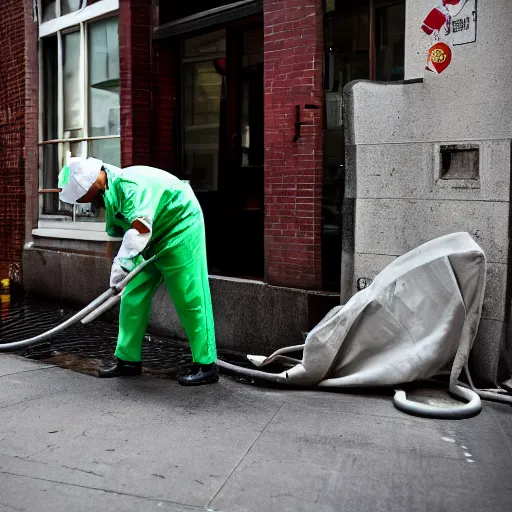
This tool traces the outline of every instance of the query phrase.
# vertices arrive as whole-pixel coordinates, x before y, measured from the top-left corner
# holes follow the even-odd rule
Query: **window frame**
[[[44,183],[43,168],[43,146],[48,145],[57,145],[59,165],[63,164],[70,155],[69,144],[77,143],[76,156],[88,156],[90,142],[96,140],[122,139],[120,135],[89,136],[89,122],[90,118],[88,86],[89,74],[89,32],[88,27],[92,23],[119,15],[119,0],[102,0],[90,5],[85,5],[77,11],[61,16],[61,0],[56,0],[56,18],[40,23],[38,29],[39,98],[38,137],[39,166],[38,170],[39,192],[38,228],[33,230],[33,235],[53,237],[91,240],[90,232],[103,232],[103,236],[94,236],[95,241],[113,241],[104,232],[106,222],[96,221],[81,221],[76,218],[76,204],[71,217],[59,214],[43,214],[43,194],[56,194],[56,189],[45,189],[40,186]],[[83,128],[81,137],[64,138],[64,113],[63,52],[63,40],[65,35],[76,31],[80,32],[80,53],[79,72],[81,104]],[[57,138],[44,141],[44,106],[45,102],[44,83],[44,60],[42,40],[50,36],[57,36]],[[38,15],[42,17],[42,1],[37,0]],[[60,228],[64,230],[62,236],[57,235]]]

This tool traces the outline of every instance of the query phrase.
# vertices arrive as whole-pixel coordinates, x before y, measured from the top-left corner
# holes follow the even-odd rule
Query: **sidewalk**
[[[10,355],[0,355],[0,511],[74,512],[97,511],[190,511],[211,510],[226,512],[357,512],[476,511],[509,512],[512,508],[512,408],[487,402],[479,417],[458,422],[428,420],[407,416],[394,409],[390,397],[261,389],[222,378],[218,385],[188,389],[169,379],[147,378],[102,380]]]

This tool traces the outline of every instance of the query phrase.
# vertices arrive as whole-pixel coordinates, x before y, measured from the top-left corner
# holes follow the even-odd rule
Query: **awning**
[[[154,39],[159,39],[176,36],[178,35],[224,24],[248,17],[261,14],[263,13],[263,0],[244,0],[198,13],[193,15],[166,23],[154,28],[153,35]]]

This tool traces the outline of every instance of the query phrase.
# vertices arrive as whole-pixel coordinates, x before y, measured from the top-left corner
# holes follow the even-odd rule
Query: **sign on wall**
[[[455,46],[476,42],[477,30],[477,0],[467,0],[461,11],[455,16],[451,17],[450,22],[450,28],[452,44]]]
[[[452,47],[476,42],[477,32],[477,0],[437,0],[441,3],[428,13],[423,22],[421,29],[431,38],[431,46],[429,50],[426,69],[439,75],[450,65],[452,58]]]

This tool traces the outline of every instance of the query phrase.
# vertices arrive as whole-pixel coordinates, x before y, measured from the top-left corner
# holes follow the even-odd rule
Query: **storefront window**
[[[42,85],[43,91],[41,109],[43,113],[43,128],[40,157],[42,174],[41,189],[54,190],[57,186],[58,174],[68,155],[86,157],[93,156],[116,166],[120,166],[120,87],[118,17],[111,17],[99,20],[92,20],[58,30],[54,34],[41,38]],[[79,221],[104,221],[104,212],[95,210],[91,205],[78,205],[74,207],[59,202],[57,193],[48,192],[43,197],[43,214],[55,216],[68,215]],[[56,13],[72,12],[84,6],[81,1],[61,0]]]
[[[181,122],[180,133],[181,161],[180,178],[190,181],[202,207],[206,223],[206,235],[210,273],[260,279],[263,274],[263,190],[264,131],[263,54],[263,22],[251,20],[251,22],[189,38],[182,39]]]
[[[120,136],[120,88],[118,21],[116,17],[89,24],[89,46],[89,133],[90,137],[115,136]],[[117,166],[120,166],[120,138],[109,138],[105,139],[92,140],[89,144],[89,155],[100,155],[103,160]]]
[[[221,103],[225,90],[223,69],[225,65],[226,43],[225,30],[186,40],[184,44],[183,69],[183,109],[184,179],[189,180],[196,191],[201,192],[217,191],[218,186],[219,139],[221,116]]]

